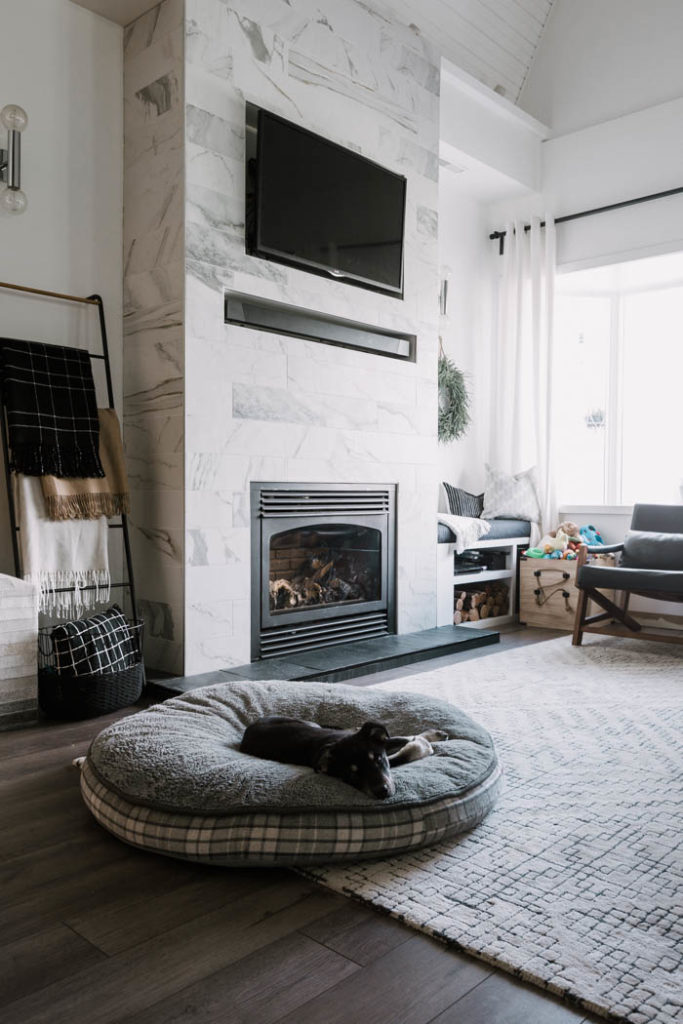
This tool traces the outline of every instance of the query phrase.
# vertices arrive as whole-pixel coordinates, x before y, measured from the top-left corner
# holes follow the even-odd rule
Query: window
[[[629,505],[637,501],[678,502],[683,494],[683,253],[559,276],[556,310],[556,349],[553,397],[558,454],[556,472],[559,504],[592,504]]]

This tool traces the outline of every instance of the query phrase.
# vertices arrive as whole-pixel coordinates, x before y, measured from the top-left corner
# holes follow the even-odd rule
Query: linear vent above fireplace
[[[383,514],[389,512],[391,497],[390,489],[364,490],[331,490],[313,489],[308,492],[300,489],[289,491],[282,488],[260,491],[259,511],[263,517],[286,517],[299,515],[318,516],[353,514]]]
[[[324,484],[251,482],[252,545],[252,658],[258,660],[385,635],[395,631],[395,484]]]

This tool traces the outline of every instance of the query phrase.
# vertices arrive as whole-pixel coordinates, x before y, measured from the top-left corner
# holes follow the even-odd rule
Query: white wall
[[[552,127],[554,134],[563,134],[662,103],[683,95],[683,61],[680,56],[683,36],[683,4],[678,0],[555,0],[551,15],[519,99],[519,106]]]
[[[682,98],[542,142],[542,183],[540,192],[530,198],[499,203],[490,208],[490,226],[500,228],[512,216],[528,217],[531,212],[560,216],[615,203],[678,187],[683,183],[683,137],[680,126],[683,115]],[[564,269],[612,263],[683,249],[683,196],[679,195],[570,222],[558,227],[557,240],[558,265]]]
[[[104,299],[116,393],[120,405],[121,388],[122,182],[122,28],[64,0],[24,0],[3,3],[0,42],[0,108],[11,101],[25,107],[29,118],[22,149],[22,186],[28,197],[28,209],[20,216],[0,215],[0,280],[82,295],[99,292]],[[2,336],[82,345],[99,344],[98,320],[95,310],[0,291],[0,320]],[[0,571],[12,571],[4,483],[0,497]]]
[[[486,208],[469,191],[458,175],[442,171],[439,190],[439,257],[442,278],[448,276],[448,298],[446,315],[440,318],[440,334],[446,355],[467,375],[471,404],[471,425],[464,437],[448,444],[439,444],[439,478],[479,494],[484,484],[484,466],[488,453],[490,416],[491,360],[491,313],[494,293],[493,279],[497,249],[488,239]]]

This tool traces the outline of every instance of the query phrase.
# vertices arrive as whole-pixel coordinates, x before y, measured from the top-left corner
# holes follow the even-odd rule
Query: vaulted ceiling
[[[533,59],[554,0],[378,0],[378,7],[390,8],[404,24],[415,24],[426,37],[437,40],[444,56],[489,87],[496,88],[512,101],[516,102]],[[153,0],[73,0],[78,4],[123,25],[127,24],[156,4]]]
[[[438,40],[442,55],[489,87],[496,88],[512,102],[517,101],[555,0],[417,0],[383,0],[407,24],[413,23],[429,38]]]

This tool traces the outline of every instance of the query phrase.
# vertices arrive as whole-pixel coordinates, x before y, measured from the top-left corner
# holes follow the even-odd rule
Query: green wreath
[[[441,348],[438,364],[438,402],[439,406],[438,423],[438,438],[440,443],[447,443],[462,437],[470,424],[470,401],[464,373],[452,363]]]

